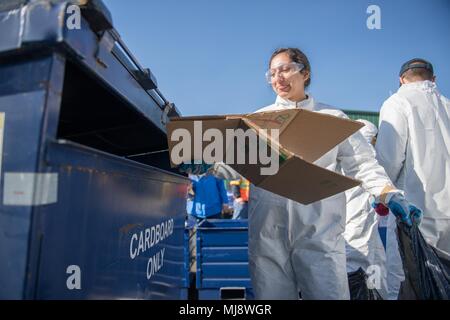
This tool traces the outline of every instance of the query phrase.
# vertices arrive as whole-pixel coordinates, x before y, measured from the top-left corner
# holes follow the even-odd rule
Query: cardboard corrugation
[[[237,115],[186,117],[172,118],[167,126],[169,151],[178,143],[170,140],[174,129],[183,128],[194,134],[194,121],[202,121],[203,132],[210,128],[218,129],[224,136],[227,129],[255,130],[259,138],[267,142],[271,145],[280,144],[280,165],[277,174],[265,176],[260,174],[260,169],[266,167],[260,163],[254,164],[228,164],[235,170],[254,184],[267,190],[303,204],[309,204],[347,190],[360,184],[359,181],[315,165],[313,162],[317,160],[361,128],[363,124],[358,122],[329,115],[302,109],[290,109],[286,110]],[[264,137],[258,129],[280,129],[279,142],[273,140],[270,133]],[[224,161],[228,152],[233,152],[228,145],[224,145]],[[202,151],[211,141],[203,141]],[[245,147],[248,153],[248,141]]]

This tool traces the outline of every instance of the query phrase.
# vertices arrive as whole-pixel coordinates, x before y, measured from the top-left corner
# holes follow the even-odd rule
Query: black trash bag
[[[402,260],[405,277],[405,281],[401,284],[398,300],[448,300],[450,297],[450,256],[444,252],[432,246],[426,242],[417,225],[410,227],[401,222],[397,222],[397,234],[399,245],[399,249]]]
[[[367,285],[367,281],[368,277],[364,270],[361,267],[356,271],[348,273],[348,278],[350,293],[350,300],[383,300],[379,292],[375,289],[369,289]]]

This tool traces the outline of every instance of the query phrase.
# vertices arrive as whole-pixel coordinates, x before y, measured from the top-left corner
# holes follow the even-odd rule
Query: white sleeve
[[[359,131],[358,131],[343,142],[338,147],[338,153],[337,160],[346,175],[362,181],[362,188],[375,196],[379,196],[384,188],[388,185],[393,185],[382,166],[376,160],[374,148],[370,145]]]
[[[403,103],[399,98],[392,97],[383,104],[380,112],[379,129],[376,145],[377,158],[380,164],[384,167],[386,172],[395,185],[404,163],[406,155],[406,149],[408,133],[408,129],[406,117],[401,110],[402,104]]]

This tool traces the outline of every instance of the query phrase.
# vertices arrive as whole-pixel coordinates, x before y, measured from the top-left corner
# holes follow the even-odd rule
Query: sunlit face
[[[270,64],[270,68],[269,72],[271,72],[273,76],[271,82],[272,87],[275,92],[281,97],[293,101],[300,101],[304,99],[305,95],[305,83],[309,77],[309,72],[301,73],[299,69],[298,72],[286,72],[286,68],[288,68],[292,61],[287,53],[283,52],[275,56],[272,60]]]

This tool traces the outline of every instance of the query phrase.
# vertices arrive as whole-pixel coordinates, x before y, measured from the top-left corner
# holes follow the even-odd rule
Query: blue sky
[[[157,78],[159,87],[167,99],[175,103],[184,115],[247,113],[274,102],[275,96],[271,88],[265,81],[264,76],[269,58],[274,49],[283,46],[300,47],[309,57],[312,68],[312,83],[308,91],[319,101],[344,109],[377,111],[385,99],[398,89],[398,72],[402,63],[414,57],[423,57],[433,63],[440,91],[449,98],[450,91],[450,0],[348,0],[344,1],[322,0],[311,1],[241,0],[151,0],[104,0],[112,14],[115,27],[121,35],[127,45],[144,67],[150,68]],[[370,14],[365,12],[370,4],[378,5],[381,10],[381,30],[369,30],[365,24]]]

